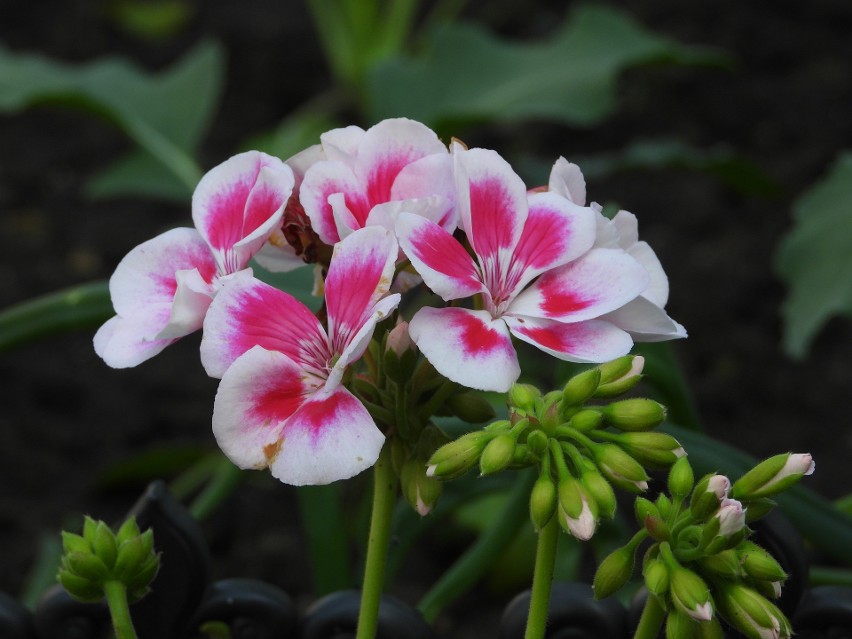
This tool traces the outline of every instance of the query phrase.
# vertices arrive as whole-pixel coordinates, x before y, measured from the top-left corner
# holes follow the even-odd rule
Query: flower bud
[[[428,515],[435,505],[442,491],[442,483],[436,478],[427,476],[425,463],[418,459],[409,459],[402,466],[400,477],[400,485],[404,497],[416,512],[422,517]]]
[[[568,476],[560,480],[558,487],[558,508],[560,524],[565,531],[581,541],[585,541],[591,538],[595,532],[597,520],[597,506],[579,482],[574,477]]]
[[[493,436],[491,433],[479,430],[468,433],[440,447],[431,457],[427,463],[427,476],[448,479],[459,477],[472,468],[477,462],[482,451]]]
[[[562,400],[563,406],[580,406],[590,399],[597,389],[601,378],[601,371],[597,368],[593,368],[584,371],[572,377],[566,384],[562,393]]]
[[[740,502],[735,499],[723,499],[717,512],[706,522],[702,536],[701,545],[706,554],[714,554],[724,549],[731,548],[738,544],[749,532],[745,525],[745,512]]]
[[[479,461],[481,475],[485,476],[491,474],[498,472],[506,468],[513,460],[517,443],[515,435],[510,432],[504,432],[491,439],[482,451]]]
[[[93,536],[92,547],[95,553],[108,568],[112,568],[115,563],[117,555],[117,548],[115,536],[111,529],[103,521],[99,521],[96,526],[95,531]]]
[[[557,488],[552,478],[549,473],[546,474],[542,473],[534,484],[530,496],[530,516],[534,527],[536,531],[540,530],[552,519],[557,507]]]
[[[663,405],[653,400],[645,398],[631,398],[612,403],[602,408],[603,415],[606,422],[621,430],[634,432],[651,430],[662,422],[666,415],[666,410]]]
[[[649,477],[642,466],[632,457],[614,444],[605,443],[595,446],[591,451],[599,470],[618,487],[636,493],[646,490]]]
[[[799,454],[785,453],[768,458],[756,466],[735,482],[732,491],[733,496],[741,500],[748,500],[776,495],[798,482],[803,476],[812,474],[815,468],[815,464],[810,454]]]
[[[579,411],[572,416],[568,422],[569,426],[581,432],[586,432],[597,428],[603,422],[603,416],[599,410],[595,408],[588,408]]]
[[[453,395],[446,400],[444,404],[455,416],[468,423],[481,423],[493,419],[496,414],[494,408],[487,399],[479,395],[472,393],[462,393]]]
[[[664,562],[657,558],[647,560],[643,569],[643,575],[646,587],[649,592],[659,597],[663,596],[669,587],[669,571]]]
[[[622,448],[632,457],[642,464],[650,467],[661,468],[669,467],[686,454],[678,441],[673,437],[664,433],[656,432],[628,432],[618,435],[617,444]]]
[[[709,621],[697,621],[675,609],[669,612],[666,621],[666,639],[724,639],[724,635],[720,624],[716,618]]]
[[[743,572],[741,568],[740,561],[735,550],[728,549],[709,556],[702,557],[699,561],[702,569],[714,574],[730,579],[737,579],[743,576]]]
[[[536,403],[541,397],[541,393],[539,389],[529,384],[524,384],[516,383],[510,389],[507,398],[510,408],[514,408],[527,413],[533,413],[536,407]]]
[[[605,363],[601,364],[597,367],[600,371],[600,383],[603,384],[611,383],[628,374],[632,367],[636,356],[631,355],[627,355]]]
[[[627,545],[615,550],[601,561],[594,576],[593,583],[594,595],[596,599],[602,599],[610,596],[622,588],[630,578],[633,573],[635,546]]]
[[[726,498],[730,487],[730,482],[727,477],[721,475],[711,474],[703,477],[697,484],[693,492],[690,504],[690,508],[695,519],[699,520],[703,520],[710,516],[718,510],[722,499]]]
[[[663,519],[649,515],[644,520],[643,525],[653,539],[662,542],[671,540],[671,533],[669,528]]]
[[[750,541],[744,541],[736,547],[736,553],[743,569],[750,577],[760,581],[781,582],[787,579],[787,575],[781,566],[768,551]]]
[[[682,499],[689,495],[693,488],[694,480],[693,470],[686,456],[679,458],[672,466],[668,478],[668,485],[670,494],[674,497]]]
[[[620,376],[609,381],[605,382],[603,372],[601,378],[601,382],[594,394],[594,397],[601,398],[608,398],[623,394],[634,387],[641,379],[645,361],[642,356],[627,356],[631,361],[630,367]]]
[[[526,439],[526,443],[530,450],[537,455],[541,456],[548,450],[550,438],[540,429],[535,429],[528,433]]]
[[[661,492],[657,497],[654,504],[658,510],[660,517],[665,519],[669,517],[671,513],[672,505],[671,501],[666,494]]]
[[[597,505],[599,510],[600,515],[608,519],[613,519],[616,509],[616,497],[613,489],[611,485],[603,476],[603,475],[595,470],[585,470],[580,477],[580,481],[582,485]]]
[[[389,378],[398,383],[404,383],[411,378],[417,363],[417,348],[411,339],[408,330],[408,322],[400,321],[387,335],[385,343],[385,350],[383,358],[384,370]]]
[[[649,500],[643,497],[636,497],[634,503],[634,510],[637,523],[640,527],[644,527],[647,516],[660,518],[660,513],[656,505]]]
[[[793,634],[789,622],[781,611],[772,603],[753,589],[740,583],[734,582],[722,582],[716,592],[716,602],[722,614],[729,623],[746,636],[753,639],[763,639],[767,637],[782,639],[787,639]]]
[[[713,615],[713,610],[707,585],[697,574],[681,566],[676,566],[670,570],[670,584],[669,589],[672,601],[680,611],[696,621],[709,621]]]

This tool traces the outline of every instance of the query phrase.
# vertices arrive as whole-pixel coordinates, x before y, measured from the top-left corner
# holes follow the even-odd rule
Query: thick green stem
[[[529,612],[525,634],[525,639],[543,639],[545,635],[554,568],[560,528],[559,527],[557,517],[553,516],[549,522],[539,531]]]
[[[130,615],[125,584],[119,581],[108,581],[103,585],[103,589],[110,612],[113,624],[116,639],[138,639]]]
[[[665,612],[657,599],[654,595],[649,594],[647,598],[636,630],[633,639],[656,639],[665,619]]]
[[[398,479],[393,470],[390,455],[390,442],[386,441],[378,460],[374,466],[374,487],[370,528],[367,551],[358,626],[356,639],[374,639],[376,635],[379,609],[384,580],[393,512],[397,497]]]

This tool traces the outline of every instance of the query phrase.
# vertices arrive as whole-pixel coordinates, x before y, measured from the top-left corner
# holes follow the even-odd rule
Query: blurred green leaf
[[[98,326],[114,315],[107,282],[103,281],[73,287],[30,300],[7,308],[0,311],[0,354],[15,347],[24,345],[54,334]]]
[[[279,123],[275,129],[252,138],[244,146],[245,150],[253,149],[262,151],[280,158],[286,159],[312,145],[319,144],[321,134],[331,129],[341,126],[338,122],[323,113],[301,111],[290,115]]]
[[[140,151],[129,154],[113,163],[109,167],[90,179],[85,187],[85,194],[95,199],[125,196],[141,196],[169,201],[188,205],[193,191],[172,172],[150,154]]]
[[[198,446],[169,446],[146,450],[112,464],[103,470],[97,478],[98,487],[104,489],[139,485],[158,479],[170,477],[178,474],[207,457],[211,454],[209,448]]]
[[[118,26],[131,35],[151,40],[157,40],[174,36],[186,25],[194,12],[188,0],[114,0],[108,7],[109,13]]]
[[[852,315],[852,153],[845,153],[839,157],[827,176],[800,197],[793,205],[793,228],[782,241],[777,251],[775,265],[777,271],[790,289],[782,310],[784,322],[784,348],[789,355],[800,358],[805,355],[811,340],[828,319],[836,314]]]
[[[222,50],[217,44],[207,42],[198,46],[167,71],[152,74],[143,71],[124,59],[106,58],[82,65],[70,65],[35,54],[17,53],[0,48],[0,112],[13,113],[39,103],[50,102],[85,108],[117,124],[149,155],[153,157],[179,179],[190,193],[202,175],[193,157],[195,148],[209,124],[218,102],[221,91],[224,63]]]
[[[724,64],[729,60],[718,52],[703,48],[685,46],[649,32],[621,12],[608,7],[582,6],[575,10],[562,28],[549,40],[543,43],[507,42],[471,24],[446,24],[429,34],[423,55],[417,58],[394,58],[375,66],[368,75],[366,83],[366,109],[373,120],[397,116],[413,117],[435,127],[447,122],[488,120],[499,121],[542,118],[577,126],[588,126],[598,123],[614,111],[617,104],[615,88],[618,75],[628,68],[647,63]]]

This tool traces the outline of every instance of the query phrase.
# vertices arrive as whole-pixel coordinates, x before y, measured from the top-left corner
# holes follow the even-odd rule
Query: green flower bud
[[[691,493],[694,483],[694,477],[691,465],[685,456],[679,458],[672,466],[668,478],[668,485],[670,494],[674,497],[683,499]]]
[[[480,430],[468,433],[440,447],[427,462],[427,476],[445,479],[453,479],[461,476],[473,467],[479,459],[480,455],[487,444],[495,436],[489,432]]]
[[[748,523],[756,521],[764,517],[772,511],[777,506],[777,502],[769,498],[760,498],[756,499],[747,499],[743,501],[748,507],[746,517],[747,524]]]
[[[631,456],[643,465],[655,468],[663,468],[668,467],[687,454],[678,441],[673,437],[664,433],[656,432],[627,432],[617,436],[616,443],[620,446]]]
[[[662,422],[666,415],[666,410],[663,405],[653,400],[645,398],[631,398],[612,403],[602,408],[603,415],[606,422],[621,430],[634,432],[651,430]]]
[[[787,575],[777,560],[767,551],[753,542],[749,541],[743,541],[736,547],[735,552],[744,571],[751,577],[757,580],[773,582],[781,582],[787,580]]]
[[[737,579],[742,577],[743,573],[737,553],[732,549],[728,549],[709,556],[702,557],[699,561],[699,565],[707,572],[729,579]]]
[[[105,522],[99,521],[94,532],[94,537],[92,545],[95,553],[103,562],[108,568],[112,568],[115,563],[117,555],[117,547],[115,535]]]
[[[542,473],[534,484],[530,496],[530,516],[534,527],[536,531],[541,530],[551,519],[556,511],[557,503],[557,488],[552,478],[549,473],[546,474]]]
[[[135,517],[130,517],[123,523],[116,534],[116,542],[118,546],[127,541],[141,534],[136,521]]]
[[[654,503],[654,504],[658,510],[660,517],[665,519],[669,517],[671,513],[672,504],[668,496],[661,492],[658,496]]]
[[[93,544],[98,522],[89,516],[85,516],[84,519],[83,532],[83,536],[86,540],[91,546]]]
[[[631,369],[635,356],[631,355],[626,355],[611,361],[598,365],[600,373],[600,383],[605,384],[613,382],[627,374]]]
[[[603,416],[598,408],[586,408],[574,414],[568,422],[569,426],[581,432],[587,432],[596,428],[600,425],[603,420]]]
[[[799,454],[785,453],[768,458],[756,466],[735,482],[732,491],[732,495],[741,501],[772,496],[784,491],[799,481],[803,476],[813,474],[815,467],[811,454]]]
[[[594,595],[596,599],[602,599],[611,596],[625,585],[632,575],[634,563],[635,546],[627,545],[617,549],[603,559],[599,565],[593,580]]]
[[[578,480],[571,476],[566,476],[560,480],[557,488],[559,521],[564,531],[582,541],[586,541],[592,537],[596,528],[598,512],[597,505]]]
[[[649,515],[644,520],[643,525],[653,539],[662,542],[671,540],[671,533],[669,528],[663,519]]]
[[[580,481],[583,486],[598,506],[600,515],[608,519],[613,519],[616,509],[616,497],[613,489],[610,483],[600,473],[595,470],[586,470],[581,474]]]
[[[515,435],[509,431],[498,435],[492,439],[484,448],[479,459],[480,471],[483,476],[498,472],[506,468],[513,460],[517,443]]]
[[[99,602],[103,597],[103,592],[99,582],[90,580],[66,569],[60,568],[57,577],[59,582],[62,586],[71,596],[79,601],[90,603]]]
[[[488,400],[481,396],[473,393],[461,393],[452,396],[445,401],[445,404],[453,414],[468,423],[481,423],[495,418],[495,410]]]
[[[695,519],[699,520],[703,520],[709,517],[717,511],[721,503],[722,499],[726,498],[730,489],[730,482],[726,476],[714,474],[710,474],[701,478],[693,491],[690,506],[691,511]]]
[[[109,577],[110,573],[109,569],[99,557],[92,553],[76,552],[71,552],[63,556],[64,562],[63,568],[79,576],[96,583],[101,583]]]
[[[646,498],[640,496],[635,498],[634,505],[634,511],[637,523],[642,528],[646,519],[648,516],[660,518],[660,514],[659,510],[655,504]]]
[[[81,552],[88,553],[92,552],[92,547],[90,543],[81,536],[70,532],[62,531],[61,534],[64,552],[66,553],[75,552]]]
[[[721,582],[716,592],[716,601],[721,613],[728,622],[743,634],[752,639],[763,639],[767,637],[776,637],[780,639],[788,639],[792,634],[792,629],[789,622],[781,611],[775,605],[752,588],[736,582]]]
[[[724,635],[720,624],[716,618],[706,621],[697,621],[677,610],[673,610],[669,612],[666,621],[666,639],[723,639]]]
[[[528,433],[526,437],[526,443],[530,450],[535,454],[541,456],[548,450],[549,444],[549,438],[541,429],[535,429]]]
[[[632,457],[615,444],[603,443],[593,447],[591,451],[599,470],[613,483],[620,488],[636,493],[646,490],[649,477],[642,466]]]
[[[403,495],[410,505],[421,517],[427,515],[434,507],[442,491],[442,483],[436,478],[427,476],[425,463],[417,459],[410,459],[403,464],[400,476],[400,483]]]
[[[682,613],[697,621],[709,621],[713,615],[713,608],[710,597],[709,589],[704,581],[695,573],[681,566],[671,567],[669,590],[672,602]]]
[[[647,590],[654,595],[661,597],[668,591],[669,585],[669,573],[668,569],[663,561],[657,558],[646,560],[643,570],[643,576]]]
[[[535,411],[537,402],[541,397],[541,391],[534,386],[527,384],[522,384],[516,383],[510,389],[507,397],[510,408],[515,408],[530,414]]]
[[[582,372],[572,377],[566,384],[562,393],[562,402],[564,406],[580,406],[593,396],[598,387],[601,377],[601,371],[597,368],[593,368]]]
[[[605,382],[603,372],[601,378],[601,383],[593,395],[597,398],[608,398],[623,394],[633,388],[642,378],[641,373],[644,367],[645,359],[640,356],[627,356],[631,360],[629,368],[620,376]]]

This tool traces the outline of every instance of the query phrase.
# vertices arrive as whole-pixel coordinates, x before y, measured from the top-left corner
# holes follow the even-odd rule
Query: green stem
[[[458,383],[447,380],[437,389],[429,400],[424,404],[418,412],[418,418],[424,422],[430,418],[443,404],[449,397],[459,389]]]
[[[303,529],[306,531],[308,553],[313,580],[314,594],[318,596],[350,587],[352,583],[351,578],[349,555],[345,530],[345,518],[341,504],[340,486],[336,483],[325,485],[299,487],[296,492]]]
[[[112,619],[116,639],[138,639],[130,615],[125,586],[122,582],[113,580],[104,583],[103,588]]]
[[[809,570],[809,583],[812,585],[834,585],[852,587],[852,571],[847,569],[818,566],[811,566]]]
[[[543,639],[545,635],[555,561],[559,537],[558,518],[554,515],[548,523],[539,531],[529,612],[525,634],[525,639]]]
[[[393,513],[397,495],[398,479],[393,470],[390,455],[391,443],[388,439],[383,447],[378,460],[374,466],[374,485],[372,509],[361,601],[356,639],[374,639],[376,635],[379,609],[384,580]]]
[[[189,507],[190,512],[196,520],[203,521],[213,514],[220,505],[232,494],[241,481],[244,475],[241,470],[228,460],[223,458],[204,489],[195,499]]]
[[[634,634],[633,639],[656,639],[658,636],[665,618],[665,612],[655,595],[649,593],[644,606],[638,625]]]

